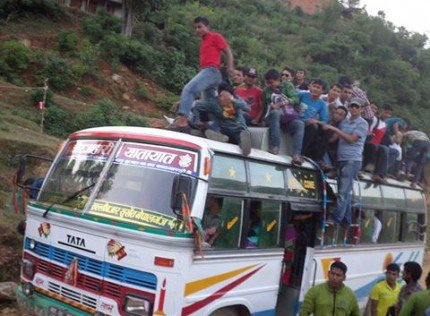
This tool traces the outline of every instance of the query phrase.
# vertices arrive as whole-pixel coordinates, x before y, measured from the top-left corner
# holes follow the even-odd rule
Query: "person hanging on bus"
[[[344,224],[344,227],[349,227],[351,224],[351,194],[353,182],[361,168],[364,144],[368,130],[368,123],[361,117],[362,107],[362,102],[358,99],[352,99],[348,106],[350,117],[343,120],[340,124],[338,128],[331,125],[323,125],[324,129],[332,131],[339,136],[338,153],[338,178],[337,183],[338,187],[337,202],[337,211],[333,219],[336,225]]]
[[[399,293],[398,301],[395,307],[396,311],[396,316],[401,309],[403,305],[410,297],[413,293],[421,291],[422,289],[421,285],[419,284],[419,280],[422,274],[422,268],[420,264],[416,262],[412,261],[407,261],[409,262],[404,263],[402,277],[406,284],[402,287]]]
[[[426,316],[430,316],[430,271],[427,276],[425,281],[427,290],[423,290],[416,293],[412,294],[409,300],[405,303],[400,312],[399,316],[422,315]]]
[[[394,263],[390,263],[386,268],[386,278],[378,283],[373,288],[370,293],[371,316],[386,316],[388,309],[396,304],[399,292],[400,292],[401,286],[397,281],[398,277],[399,277],[400,269],[398,265]]]
[[[342,262],[336,261],[331,264],[328,274],[328,281],[313,287],[306,293],[299,315],[301,316],[305,316],[313,314],[314,316],[335,315],[344,315],[357,316],[361,315],[356,296],[352,290],[343,283],[346,278],[347,266]]]
[[[222,80],[222,76],[220,71],[221,57],[222,53],[226,54],[227,69],[230,76],[234,76],[233,57],[232,51],[224,38],[220,33],[211,32],[209,29],[209,20],[205,17],[199,16],[194,19],[194,27],[196,35],[201,38],[200,51],[200,72],[186,84],[182,91],[179,105],[177,111],[178,115],[169,127],[172,130],[182,130],[189,127],[188,120],[196,94],[203,93],[203,99],[207,100],[216,96],[216,91]]]
[[[204,241],[211,245],[212,245],[214,241],[217,237],[219,232],[218,232],[221,221],[220,214],[219,214],[222,207],[222,199],[208,196],[206,200],[205,208],[202,222],[202,226],[205,234],[204,237]]]

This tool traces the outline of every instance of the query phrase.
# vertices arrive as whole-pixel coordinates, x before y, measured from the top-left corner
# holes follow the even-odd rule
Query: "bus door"
[[[285,247],[283,267],[280,284],[280,293],[278,301],[278,315],[292,315],[297,313],[304,296],[309,286],[313,273],[314,266],[313,264],[315,232],[316,216],[320,206],[316,205],[288,203],[287,208],[287,223],[285,229]]]

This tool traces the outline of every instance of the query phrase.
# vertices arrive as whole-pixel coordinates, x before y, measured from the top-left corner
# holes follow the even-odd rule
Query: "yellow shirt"
[[[385,316],[389,307],[394,305],[397,301],[399,293],[401,289],[401,285],[396,282],[395,288],[393,289],[389,286],[385,279],[375,285],[370,294],[370,299],[378,302],[377,307],[377,316]]]

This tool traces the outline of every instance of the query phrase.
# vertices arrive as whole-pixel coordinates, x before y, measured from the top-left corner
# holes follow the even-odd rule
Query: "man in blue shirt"
[[[338,152],[338,178],[337,211],[334,217],[334,222],[338,225],[342,223],[345,227],[349,227],[351,223],[351,193],[353,186],[353,182],[361,168],[362,160],[362,156],[364,145],[368,130],[368,123],[361,117],[362,107],[362,101],[358,99],[353,99],[349,102],[348,109],[351,116],[343,120],[337,128],[331,125],[324,125],[323,129],[333,131],[339,137]]]
[[[320,79],[314,79],[309,85],[309,91],[302,91],[298,93],[300,106],[300,118],[305,124],[305,130],[302,149],[302,154],[309,157],[318,162],[321,162],[326,151],[329,139],[332,133],[322,130],[322,126],[320,123],[326,124],[328,119],[328,113],[327,104],[320,98],[325,89],[326,83]]]

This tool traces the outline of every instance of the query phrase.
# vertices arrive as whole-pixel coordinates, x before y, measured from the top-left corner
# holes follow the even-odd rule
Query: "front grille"
[[[69,299],[91,308],[96,309],[97,305],[97,298],[84,294],[66,286],[53,282],[49,282],[48,285],[48,290],[49,290],[54,293],[62,296]]]
[[[36,243],[36,247],[32,249],[29,248],[30,239],[26,237],[25,244],[25,248],[28,252],[36,254],[46,260],[42,260],[38,265],[38,270],[60,279],[64,278],[65,268],[61,266],[69,266],[74,259],[78,259],[78,269],[81,276],[83,272],[92,274],[100,278],[91,278],[98,282],[90,286],[91,281],[85,281],[90,277],[86,275],[84,280],[79,279],[77,283],[82,282],[84,287],[96,291],[95,288],[101,287],[102,279],[106,280],[104,283],[109,283],[106,279],[114,280],[124,285],[132,285],[141,287],[147,289],[156,290],[157,280],[154,274],[124,267],[106,262],[90,258],[68,251],[39,242]],[[110,293],[118,293],[112,285]]]

